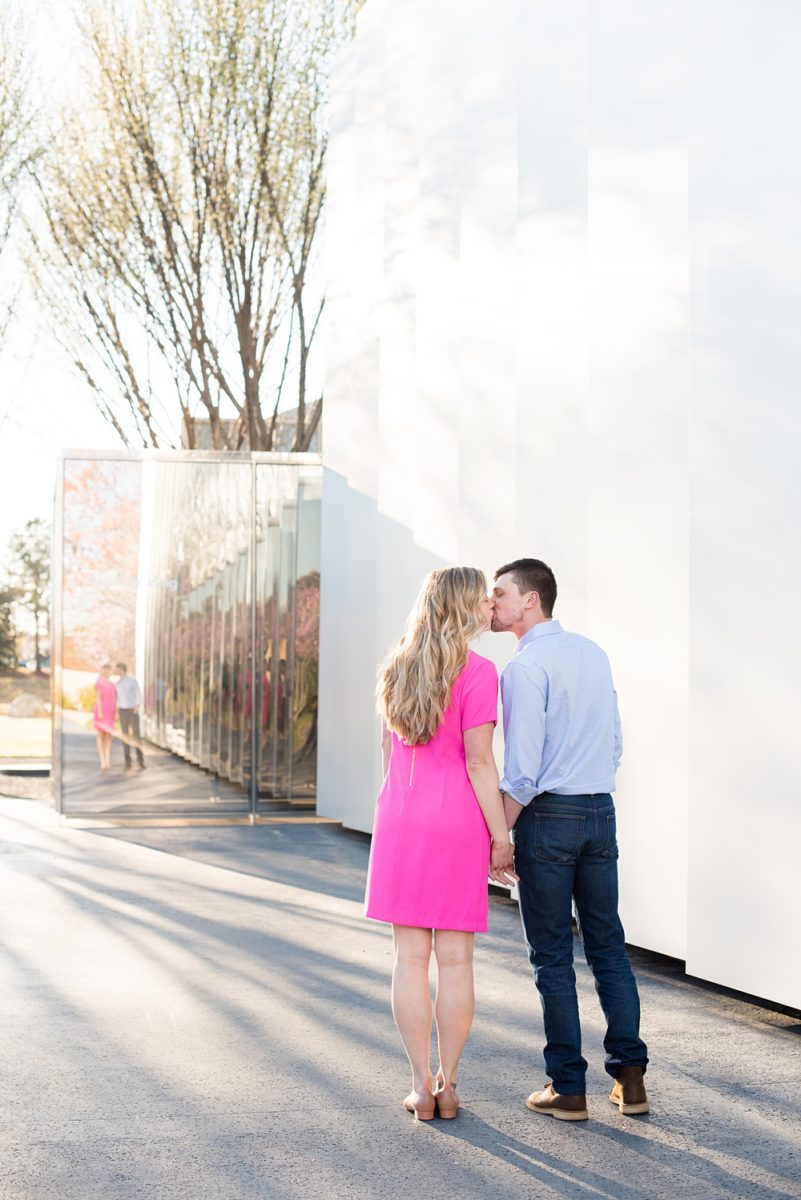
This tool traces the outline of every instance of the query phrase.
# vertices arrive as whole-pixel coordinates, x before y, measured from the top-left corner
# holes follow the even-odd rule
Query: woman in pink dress
[[[401,639],[380,668],[377,693],[383,722],[384,782],[377,801],[365,905],[366,917],[392,923],[395,954],[392,987],[392,1010],[412,1071],[412,1091],[402,1103],[418,1119],[455,1116],[459,1104],[455,1087],[459,1062],[472,1022],[474,1006],[472,958],[474,933],[488,930],[488,876],[507,885],[514,879],[513,858],[492,751],[492,736],[497,717],[498,681],[495,665],[469,649],[469,643],[490,626],[491,606],[483,573],[473,568],[452,567],[434,570],[424,582]],[[433,1012],[429,984],[429,966],[432,943],[437,963],[437,991]],[[435,1078],[430,1067],[432,1016],[436,1023],[439,1067]]]
[[[97,745],[101,770],[106,771],[111,770],[111,747],[116,711],[116,689],[110,678],[111,670],[110,664],[104,664],[100,669],[100,673],[95,685],[96,697],[93,715],[93,725],[97,733]]]

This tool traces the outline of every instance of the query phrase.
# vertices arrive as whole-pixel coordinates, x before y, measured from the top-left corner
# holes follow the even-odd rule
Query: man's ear
[[[535,591],[533,591],[528,594],[526,601],[525,607],[529,609],[535,607],[539,600],[539,594]]]

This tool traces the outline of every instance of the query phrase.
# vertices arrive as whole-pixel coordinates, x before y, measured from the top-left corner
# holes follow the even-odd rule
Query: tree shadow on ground
[[[666,1195],[665,1187],[672,1181],[676,1194],[703,1188],[703,1196],[757,1197],[761,1200],[795,1200],[800,1173],[785,1174],[778,1165],[778,1155],[762,1155],[771,1167],[753,1169],[752,1155],[747,1145],[740,1143],[736,1154],[730,1149],[724,1156],[715,1144],[714,1135],[708,1145],[701,1132],[693,1146],[665,1144],[656,1121],[646,1116],[626,1119],[626,1124],[617,1130],[599,1121],[562,1125],[566,1137],[564,1156],[536,1145],[537,1125],[532,1126],[532,1142],[524,1142],[485,1120],[475,1112],[462,1108],[456,1121],[433,1121],[430,1127],[435,1135],[477,1147],[530,1178],[548,1186],[556,1195],[609,1197],[618,1200],[646,1200],[651,1194]],[[599,1137],[614,1143],[612,1154],[600,1152],[595,1139]],[[632,1172],[631,1152],[642,1158],[641,1169]],[[760,1183],[753,1176],[773,1176],[777,1184]],[[559,1130],[547,1129],[551,1146]],[[548,1119],[553,1127],[553,1118],[537,1117],[537,1123]],[[629,1182],[619,1177],[625,1168]],[[583,1162],[570,1161],[576,1157],[584,1158]],[[782,1143],[776,1138],[776,1151]],[[616,1160],[615,1148],[621,1152]]]

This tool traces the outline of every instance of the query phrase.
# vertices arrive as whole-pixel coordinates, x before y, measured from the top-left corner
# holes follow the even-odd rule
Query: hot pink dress
[[[96,698],[93,716],[93,724],[96,731],[113,733],[116,708],[116,686],[109,680],[101,676],[95,682]]]
[[[442,723],[430,743],[412,748],[393,734],[389,768],[377,801],[365,903],[365,916],[376,920],[425,928],[485,932],[488,926],[488,872],[490,857],[490,835],[466,770],[463,731],[497,720],[498,680],[495,664],[471,651],[454,685]]]

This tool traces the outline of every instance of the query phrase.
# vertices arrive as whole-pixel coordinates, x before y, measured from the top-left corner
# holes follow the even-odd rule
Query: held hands
[[[492,881],[506,887],[511,887],[517,882],[519,877],[514,870],[514,845],[507,839],[501,840],[493,840],[492,845],[489,876]]]

